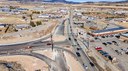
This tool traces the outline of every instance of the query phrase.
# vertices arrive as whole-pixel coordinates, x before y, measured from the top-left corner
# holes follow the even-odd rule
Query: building
[[[122,41],[128,43],[128,33],[124,33],[126,34],[121,34],[120,39]]]
[[[90,35],[95,36],[102,36],[115,34],[128,32],[128,29],[123,27],[118,27],[116,28],[107,29],[103,30],[99,30],[91,32],[89,32]]]
[[[16,25],[15,28],[15,29],[19,31],[20,30],[26,29],[30,28],[30,25],[24,24],[18,24],[20,25]]]
[[[44,15],[39,15],[38,18],[50,18],[50,15],[46,14],[42,14]]]
[[[6,27],[8,24],[1,24],[0,22],[0,34],[5,33]]]

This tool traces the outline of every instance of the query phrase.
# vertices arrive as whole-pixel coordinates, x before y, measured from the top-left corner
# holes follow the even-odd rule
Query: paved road
[[[84,52],[85,51],[81,50],[78,51],[77,48],[81,48],[86,46],[80,46],[80,44],[76,41],[78,41],[76,37],[74,37],[73,32],[74,34],[72,24],[69,24],[67,29],[68,33],[68,37],[72,38],[71,39],[71,44],[75,46],[73,46],[74,52],[75,54],[75,52],[79,52],[81,56],[80,58],[79,56],[79,61],[81,64],[82,66],[83,64],[88,66],[89,67],[88,71],[97,71],[97,68],[96,70],[94,66],[93,68],[90,64],[91,61],[89,60],[87,56]],[[77,40],[74,40],[75,39]]]
[[[54,34],[52,35],[64,35],[64,26],[65,20],[63,20],[57,27],[57,29],[56,29]]]
[[[65,49],[62,47],[55,46],[54,51],[57,51],[58,53],[59,54],[55,57],[55,61],[54,61],[47,57],[41,54],[35,53],[30,53],[32,49],[33,50],[50,50],[51,48],[51,46],[47,46],[43,47],[39,46],[41,47],[36,47],[35,49],[35,47],[30,50],[26,51],[27,50],[22,50],[22,52],[20,51],[21,52],[13,50],[11,51],[10,49],[9,51],[2,54],[0,51],[1,56],[2,55],[5,55],[6,53],[6,57],[8,55],[26,55],[33,56],[42,60],[46,62],[50,67],[51,68],[50,71],[68,71],[68,67],[66,63],[65,59],[62,52],[66,52],[70,54],[75,58],[77,59],[75,54],[74,54],[70,51],[66,49]]]
[[[55,60],[59,65],[62,69],[64,71],[68,71],[68,67],[66,61],[64,57],[64,55],[62,51],[56,51],[57,55],[55,56]]]

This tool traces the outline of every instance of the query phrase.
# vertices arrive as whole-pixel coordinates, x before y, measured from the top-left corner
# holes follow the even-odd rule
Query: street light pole
[[[90,45],[90,39],[88,35],[87,39],[88,43],[88,50],[90,46],[89,43]]]

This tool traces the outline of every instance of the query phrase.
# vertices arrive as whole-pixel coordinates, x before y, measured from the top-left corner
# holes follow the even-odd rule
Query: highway
[[[75,28],[73,24],[73,10],[72,9],[70,9],[70,16],[68,20],[69,22],[67,26],[67,33],[68,33],[68,38],[70,38],[71,40],[69,40],[71,42],[72,45],[74,50],[74,53],[79,52],[80,53],[80,57],[78,57],[79,58],[79,61],[81,63],[81,65],[83,65],[84,68],[84,65],[88,66],[88,69],[85,69],[86,71],[98,71],[97,67],[96,66],[92,66],[90,65],[90,62],[93,63],[90,59],[86,53],[86,52],[85,53],[83,47],[87,47],[84,45],[79,44],[78,39],[74,34],[74,33],[77,33],[78,34],[78,32],[75,32],[73,31]],[[80,48],[80,50],[77,50],[77,48]],[[79,39],[79,40],[81,40]],[[83,65],[83,64],[85,64]]]
[[[74,36],[74,32],[71,30],[72,28],[70,24],[68,26],[67,32],[68,30],[68,38],[71,38],[71,40],[69,40],[73,46],[74,52],[74,53],[79,52],[81,56],[77,58],[79,58],[79,60],[80,64],[81,63],[82,66],[83,64],[88,66],[89,69],[86,71],[96,71],[98,70],[94,67],[96,66],[92,67],[90,64],[90,62],[93,62],[91,61],[90,60],[87,56],[83,50],[84,49],[82,48],[87,46],[82,46],[78,43],[78,39]],[[81,48],[81,50],[77,50],[77,48]],[[75,39],[76,39],[76,40],[75,41]]]

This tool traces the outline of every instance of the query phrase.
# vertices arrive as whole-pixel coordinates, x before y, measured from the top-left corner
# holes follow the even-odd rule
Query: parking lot
[[[90,46],[95,48],[96,47],[101,47],[103,51],[107,52],[108,54],[109,55],[114,58],[115,57],[117,59],[118,63],[117,65],[120,66],[118,67],[125,71],[128,70],[127,65],[128,67],[128,60],[127,62],[128,58],[128,54],[127,56],[128,48],[128,44],[121,41],[116,37],[115,38],[115,34],[114,36],[106,36],[102,37],[100,36],[94,39],[96,40],[94,42],[90,42],[90,45],[94,44],[92,45],[94,46]],[[103,54],[104,57],[106,55],[104,54],[101,52],[99,52]]]

